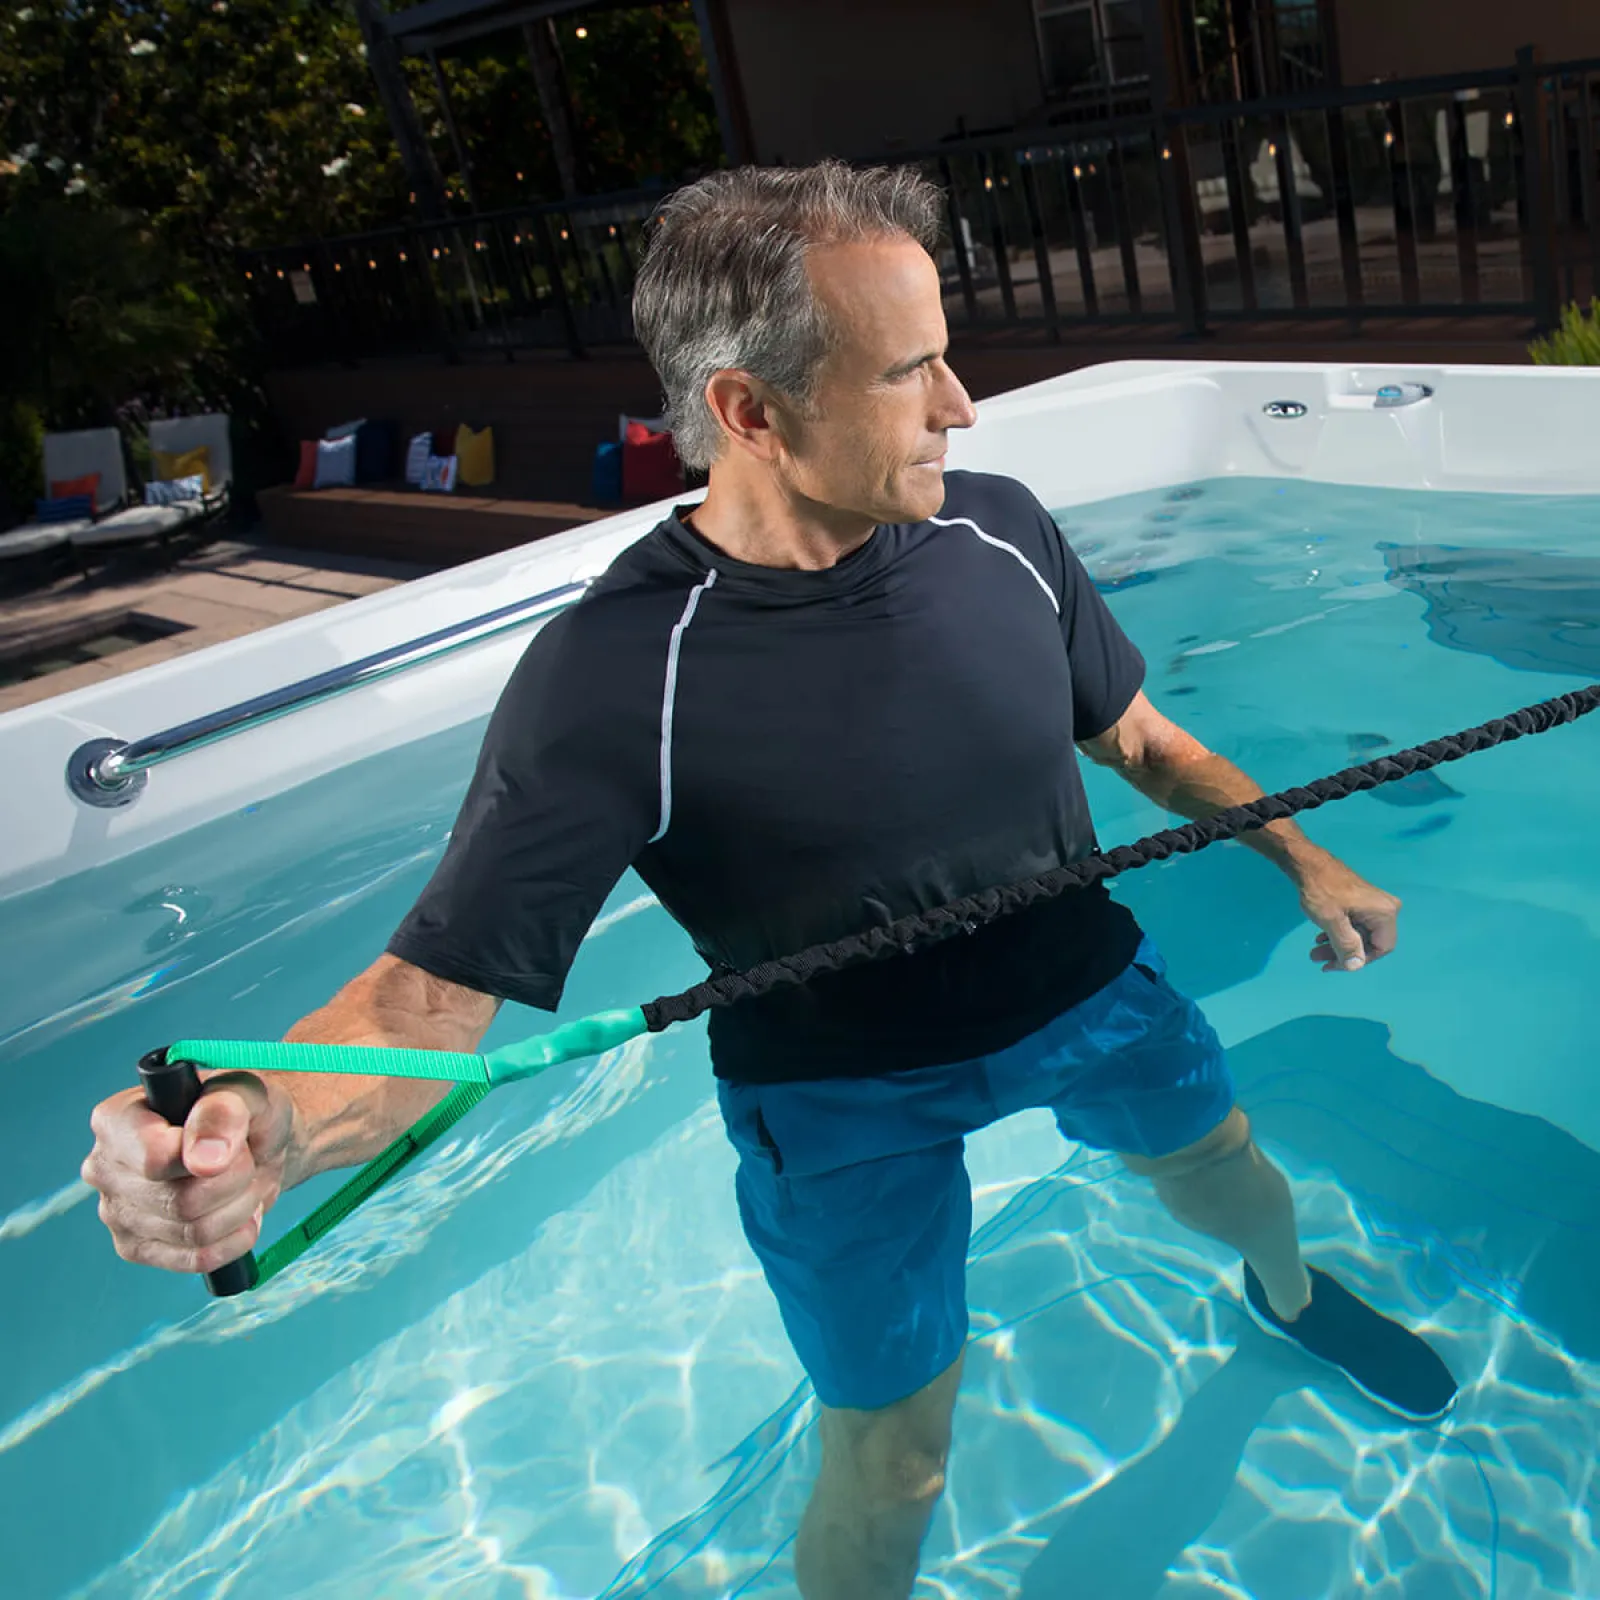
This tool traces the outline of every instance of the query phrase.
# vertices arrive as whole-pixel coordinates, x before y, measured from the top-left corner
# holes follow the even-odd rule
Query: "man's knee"
[[[960,1362],[918,1394],[880,1411],[825,1411],[823,1416],[824,1474],[833,1478],[835,1491],[852,1496],[860,1510],[882,1514],[898,1509],[929,1508],[942,1496],[951,1439],[951,1423]]]
[[[1153,1158],[1128,1154],[1121,1157],[1133,1173],[1160,1181],[1186,1177],[1233,1159],[1251,1146],[1251,1125],[1246,1114],[1236,1105],[1215,1128],[1201,1139],[1164,1157]]]

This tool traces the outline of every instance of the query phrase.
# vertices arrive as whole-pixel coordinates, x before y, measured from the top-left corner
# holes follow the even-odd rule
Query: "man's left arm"
[[[1117,723],[1079,746],[1090,759],[1119,773],[1144,795],[1169,810],[1195,820],[1262,797],[1264,791],[1241,770],[1160,714],[1141,691]],[[1277,865],[1295,883],[1305,913],[1322,930],[1311,954],[1326,970],[1354,970],[1393,951],[1400,900],[1367,882],[1328,852],[1310,841],[1294,822],[1280,820],[1241,835],[1242,841]]]

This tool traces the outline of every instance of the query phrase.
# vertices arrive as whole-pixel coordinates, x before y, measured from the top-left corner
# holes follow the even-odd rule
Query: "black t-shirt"
[[[1038,500],[1013,479],[951,471],[941,515],[913,525],[880,525],[858,550],[822,572],[765,568],[730,559],[674,516],[622,553],[579,603],[536,635],[500,698],[446,854],[388,949],[448,981],[553,1010],[580,942],[619,876],[632,865],[713,968],[736,970],[1071,862],[1096,848],[1074,744],[1113,726],[1141,688],[1144,664]],[[1101,888],[1070,893],[909,956],[891,957],[711,1013],[710,1038],[716,1074],[744,1082],[868,1075],[968,1059],[1007,1047],[1110,982],[1132,960],[1140,936],[1132,917]]]

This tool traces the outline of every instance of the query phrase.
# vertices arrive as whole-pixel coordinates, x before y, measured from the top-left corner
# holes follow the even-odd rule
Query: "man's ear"
[[[718,369],[708,380],[704,391],[706,403],[730,447],[740,449],[761,460],[771,461],[787,442],[786,417],[782,403],[765,384],[741,369]]]

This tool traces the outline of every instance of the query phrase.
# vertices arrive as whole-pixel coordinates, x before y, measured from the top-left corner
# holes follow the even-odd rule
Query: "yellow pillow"
[[[209,447],[199,446],[182,453],[153,450],[152,455],[158,480],[164,482],[197,475],[203,477],[205,493],[210,494],[212,487]]]
[[[493,483],[495,474],[493,431],[491,427],[475,430],[464,424],[457,429],[455,452],[458,462],[458,479],[461,484],[479,488]]]

